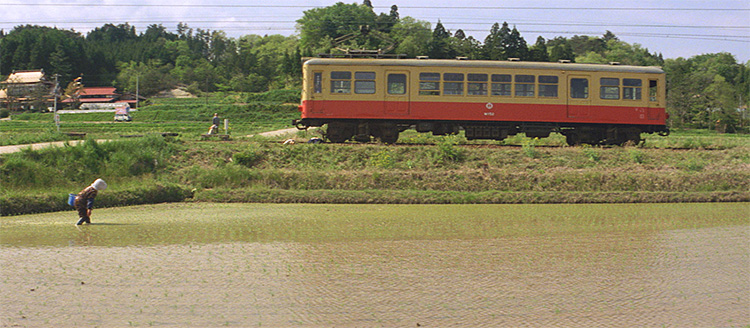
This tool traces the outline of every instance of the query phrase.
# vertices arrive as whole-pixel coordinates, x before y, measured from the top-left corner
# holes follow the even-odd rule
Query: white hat
[[[102,191],[106,189],[107,187],[107,185],[105,181],[101,179],[96,179],[92,184],[93,187],[98,191]]]

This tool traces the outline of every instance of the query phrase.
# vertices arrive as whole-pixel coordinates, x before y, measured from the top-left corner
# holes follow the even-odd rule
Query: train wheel
[[[395,144],[397,141],[399,137],[399,132],[397,131],[393,131],[393,133],[387,133],[383,135],[382,134],[379,138],[382,143],[389,144]]]
[[[631,143],[634,145],[638,145],[640,144],[644,141],[641,137],[641,132],[638,128],[634,128],[627,131],[627,135],[626,139],[627,139],[625,143]]]
[[[566,143],[570,146],[576,146],[581,144],[581,139],[578,133],[576,132],[572,132],[565,135],[566,139]]]
[[[328,125],[325,137],[331,142],[336,143],[342,143],[346,141],[351,138],[354,134],[354,130],[351,124],[344,123],[338,122],[332,122],[327,124]]]

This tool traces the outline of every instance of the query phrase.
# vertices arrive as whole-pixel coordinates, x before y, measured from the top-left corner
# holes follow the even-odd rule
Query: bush
[[[246,167],[251,168],[256,165],[260,163],[264,158],[264,152],[259,149],[253,149],[238,153],[233,155],[233,161],[238,164]]]
[[[10,116],[10,111],[8,109],[4,108],[2,109],[0,109],[0,118],[6,118]]]
[[[455,143],[452,139],[448,138],[444,138],[437,144],[438,150],[436,160],[437,164],[444,164],[452,162],[457,163],[462,162],[465,158],[465,154],[463,150],[459,148],[455,147]]]

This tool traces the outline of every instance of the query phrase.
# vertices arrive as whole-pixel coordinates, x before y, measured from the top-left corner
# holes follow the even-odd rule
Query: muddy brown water
[[[254,327],[637,327],[748,327],[750,319],[750,204],[554,205],[486,205],[452,206],[192,204],[148,206],[95,210],[94,225],[75,228],[71,212],[1,218],[0,327],[126,327],[135,326],[208,327],[229,326]]]

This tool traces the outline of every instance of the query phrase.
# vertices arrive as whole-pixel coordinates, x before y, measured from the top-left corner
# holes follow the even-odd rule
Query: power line
[[[652,28],[670,28],[693,29],[750,29],[750,25],[746,26],[734,25],[730,26],[726,25],[679,25],[657,24],[628,24],[606,23],[566,23],[555,21],[544,22],[546,21],[534,22],[514,21],[513,25],[522,26],[548,26],[552,25],[561,26],[577,26],[600,27],[604,28],[615,27]],[[163,24],[174,23],[227,23],[278,24],[292,24],[296,23],[295,21],[283,20],[255,20],[251,22],[231,21],[209,17],[198,17],[190,19],[181,19],[159,20],[155,19],[143,20],[128,20],[127,23],[159,23]],[[1,22],[7,24],[58,24],[81,23],[99,23],[104,24],[111,23],[111,19],[99,19],[95,20],[82,20],[40,21],[35,22],[25,21],[15,21]],[[445,25],[491,25],[497,21],[490,20],[483,22],[473,21],[446,21],[441,23]],[[369,22],[352,22],[352,24],[364,24]],[[235,19],[243,17],[234,16]]]
[[[503,6],[461,6],[441,7],[437,8],[432,6],[402,6],[398,9],[429,9],[452,10],[546,10],[605,11],[750,11],[750,8],[675,8],[653,7],[525,7]],[[52,7],[149,7],[194,8],[307,8],[311,9],[316,8],[323,8],[326,6],[292,5],[256,5],[234,4],[107,4],[97,3],[81,4],[59,3],[12,3],[4,4],[0,3],[4,6]],[[373,8],[384,9],[389,9],[389,6],[376,6]]]

